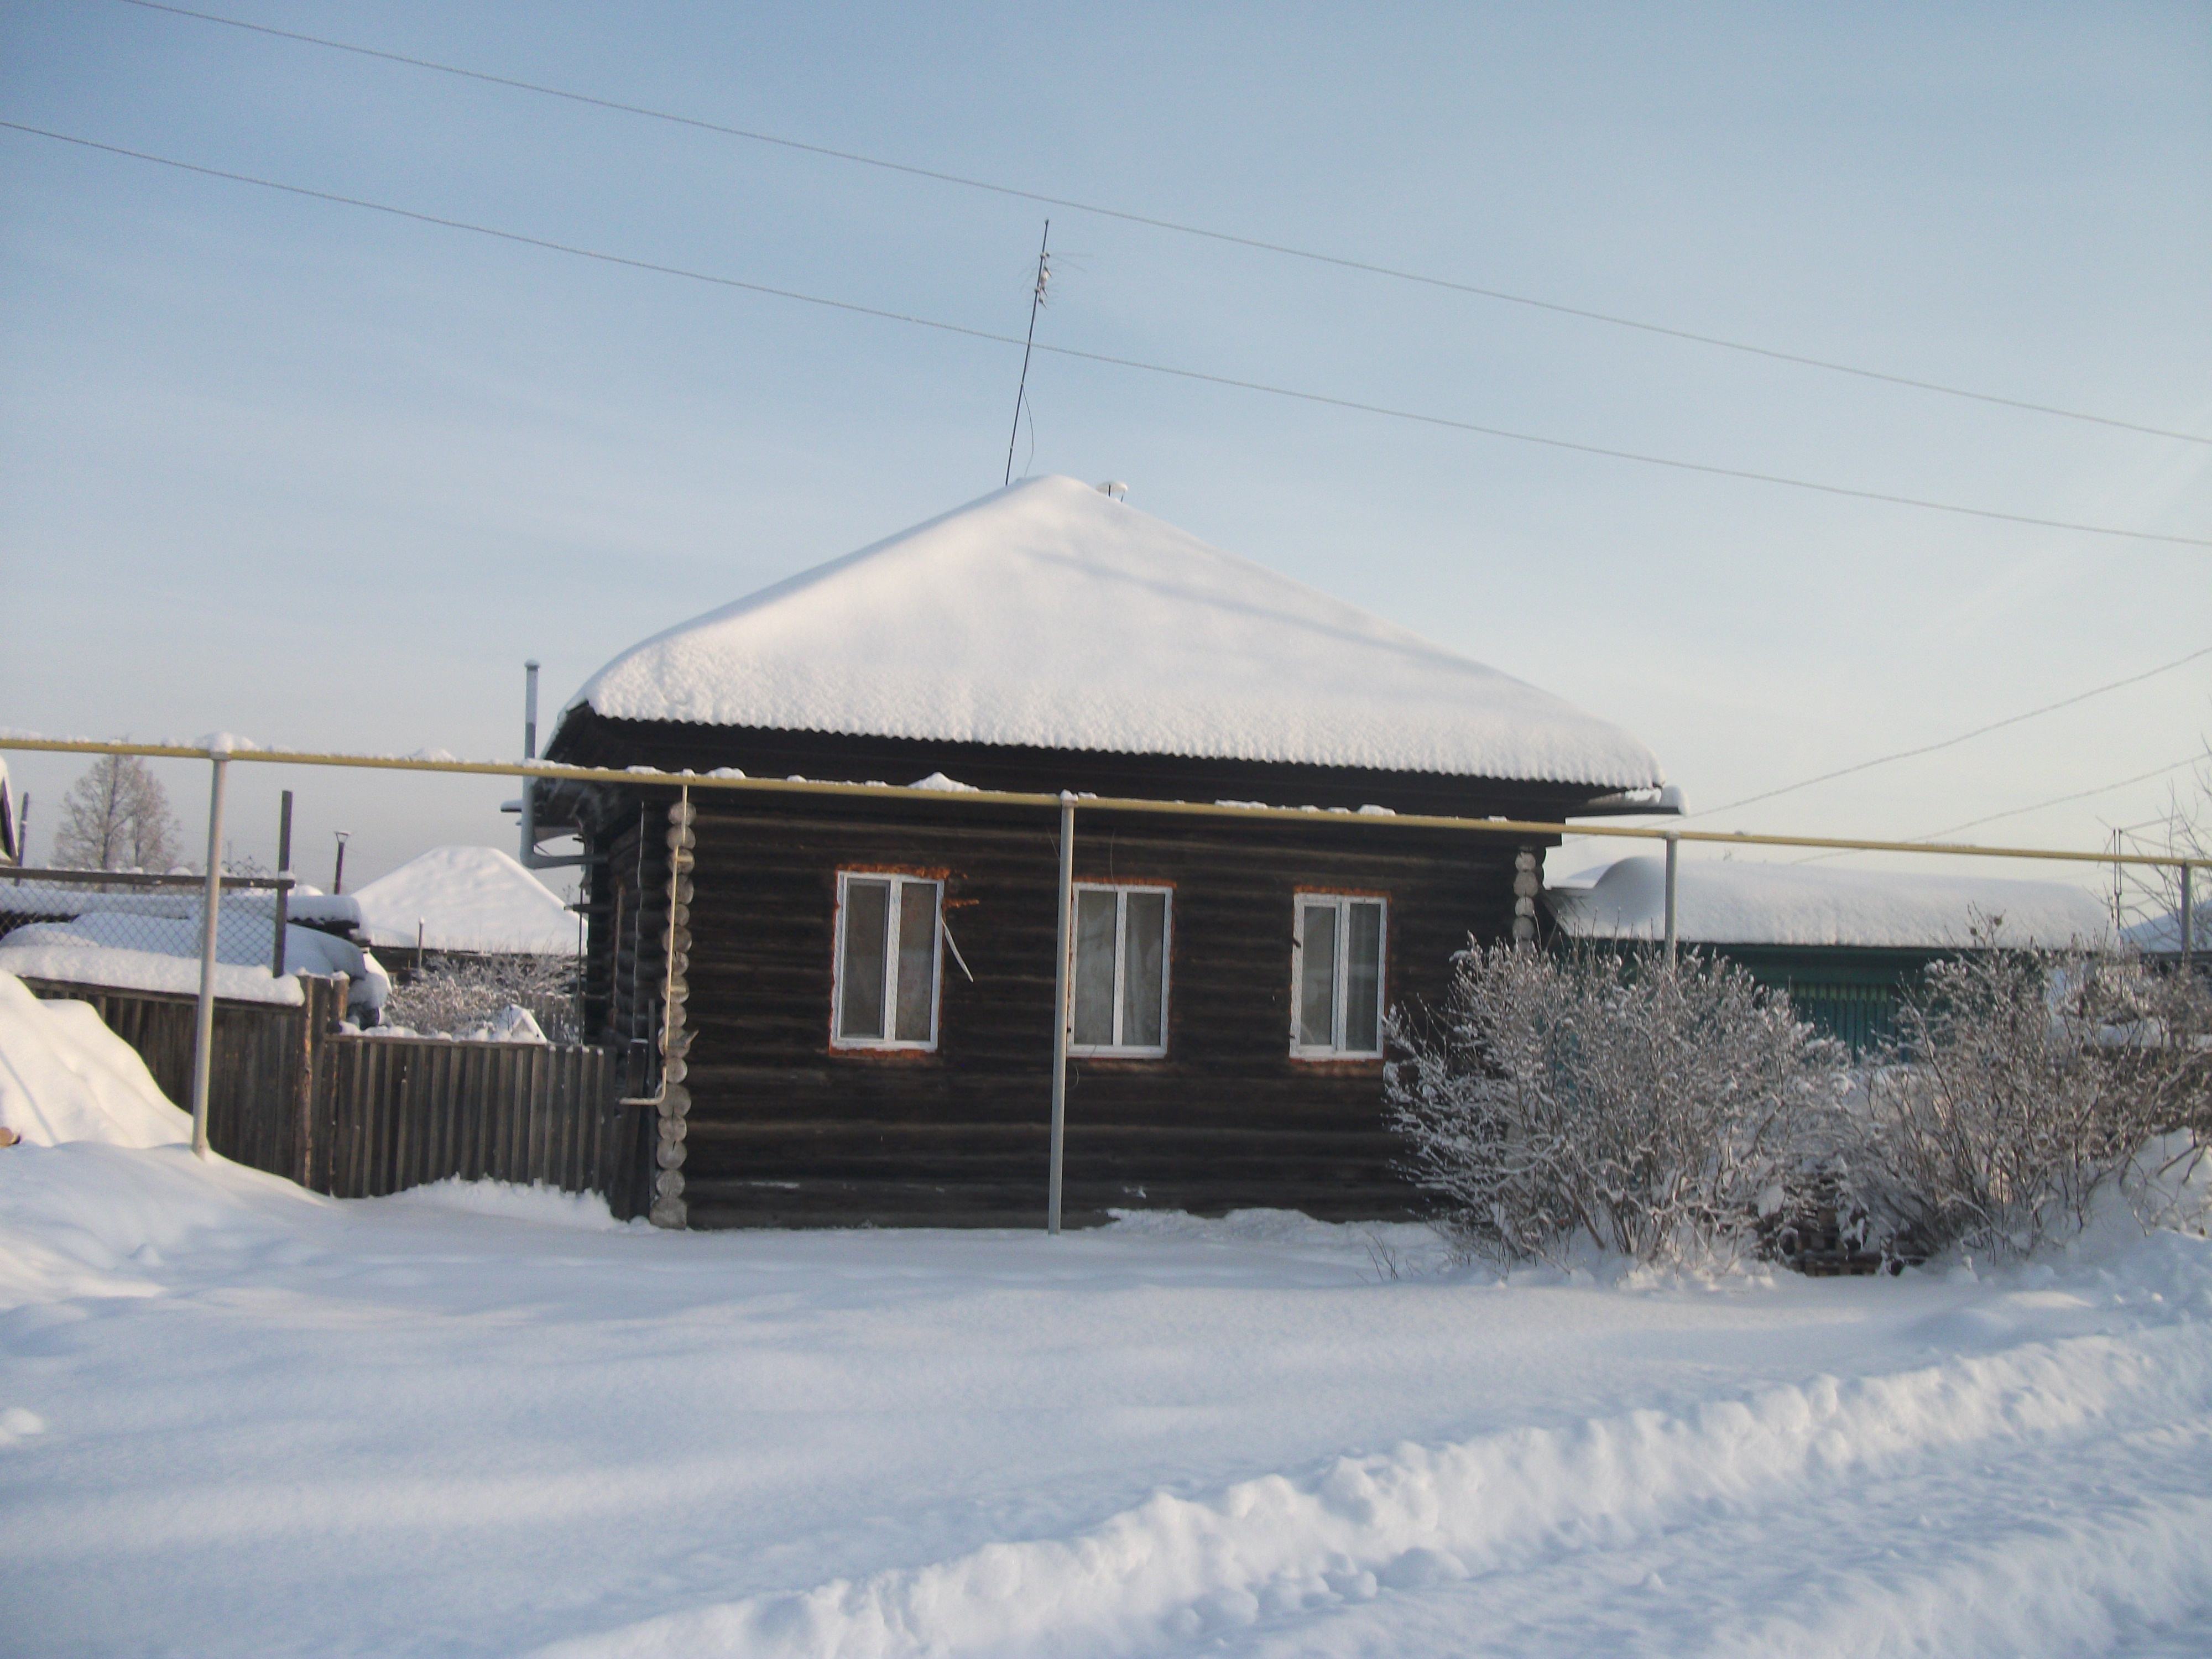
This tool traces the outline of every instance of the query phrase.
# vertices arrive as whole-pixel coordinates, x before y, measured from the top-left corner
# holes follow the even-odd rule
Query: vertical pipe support
[[[291,790],[283,790],[281,796],[277,857],[277,885],[275,900],[271,972],[272,978],[282,978],[285,972],[289,899],[291,880],[291,838],[294,797]]]
[[[2193,923],[2192,866],[2185,860],[2180,866],[2180,962],[2185,975],[2190,970],[2193,952]]]
[[[1061,1230],[1066,1077],[1070,1030],[1073,889],[1073,796],[1062,793],[1060,809],[1055,965],[1048,1213],[1048,1233],[1057,1236]]]
[[[212,1059],[215,981],[219,933],[222,872],[222,853],[228,753],[221,748],[210,749],[211,766],[210,823],[204,889],[200,980],[196,1013],[191,1103],[192,1120],[192,1151],[204,1159],[209,1152],[208,1115]]]
[[[530,868],[538,853],[534,817],[534,779],[526,774],[520,778],[521,797],[520,810],[520,862]],[[526,661],[526,695],[524,757],[526,763],[536,760],[539,664],[534,659]]]
[[[1670,829],[1665,835],[1664,881],[1664,950],[1666,963],[1670,969],[1675,965],[1678,955],[1677,884],[1679,860],[1679,833]]]

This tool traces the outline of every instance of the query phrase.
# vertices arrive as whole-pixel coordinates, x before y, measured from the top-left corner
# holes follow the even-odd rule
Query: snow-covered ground
[[[372,1202],[333,1202],[167,1144],[135,1148],[87,1139],[0,1149],[0,1650],[49,1655],[515,1654],[614,1656],[988,1654],[2200,1654],[2212,1649],[2212,1244],[2175,1236],[2105,1241],[2049,1265],[1869,1280],[1516,1278],[1448,1267],[1417,1230],[1336,1229],[1272,1212],[1209,1222],[1158,1215],[1083,1234],[885,1232],[671,1235],[614,1224],[592,1200],[454,1184]],[[56,1058],[85,1022],[61,1018],[23,1087],[115,1092],[126,1066]]]

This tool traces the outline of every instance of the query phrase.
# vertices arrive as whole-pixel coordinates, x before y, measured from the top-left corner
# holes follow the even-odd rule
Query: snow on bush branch
[[[2025,1255],[2045,1240],[2077,1233],[2102,1192],[2122,1186],[2145,1220],[2160,1219],[2145,1207],[2193,1170],[2212,1137],[2212,1011],[2203,984],[2124,957],[2074,951],[2001,950],[1995,924],[1977,920],[1976,952],[1930,964],[1920,990],[1900,1006],[1895,1036],[1869,1072],[1850,1181],[1875,1234],[1924,1249]],[[2154,1158],[2160,1143],[2178,1148]]]
[[[1831,1150],[1846,1076],[1844,1048],[1797,1021],[1787,1003],[1722,960],[1691,954],[1670,969],[1633,954],[1584,947],[1559,956],[1509,944],[1474,947],[1460,957],[1445,1011],[1420,1028],[1394,1012],[1389,1036],[1403,1057],[1385,1068],[1389,1121],[1409,1140],[1408,1173],[1441,1200],[1439,1224],[1460,1249],[1513,1260],[1558,1259],[1581,1237],[1604,1251],[1652,1262],[1734,1255],[1753,1236],[1760,1210],[1774,1211],[1808,1157]]]
[[[556,1042],[580,1041],[572,1000],[577,964],[573,957],[523,954],[478,957],[453,957],[427,963],[411,982],[394,988],[383,1008],[386,1023],[425,1034],[474,1035],[487,1030],[511,1006],[529,1011],[548,1038]]]
[[[2212,1138],[2212,1027],[2203,987],[2122,957],[1999,946],[1996,923],[1977,920],[1973,952],[1935,964],[1901,1009],[1896,1038],[1858,1068],[1843,1045],[1797,1018],[1788,1000],[1724,960],[1692,953],[1671,968],[1651,954],[1588,945],[1559,955],[1515,945],[1473,946],[1460,957],[1444,1009],[1424,1018],[1392,1014],[1385,1109],[1408,1149],[1401,1168],[1437,1200],[1437,1223],[1464,1255],[1558,1261],[1583,1243],[1644,1262],[1723,1261],[1761,1243],[1780,1219],[1825,1210],[1858,1248],[1918,1259],[1954,1249],[2017,1255],[2079,1230],[2100,1192],[2124,1186],[2137,1205],[2191,1169]],[[2145,1167],[2155,1146],[2166,1167]]]

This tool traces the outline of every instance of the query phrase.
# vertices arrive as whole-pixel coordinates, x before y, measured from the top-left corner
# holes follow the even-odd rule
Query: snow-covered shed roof
[[[1050,476],[1024,482],[672,629],[623,653],[594,675],[568,703],[610,718],[1002,745],[1310,764],[1574,784],[1606,791],[1650,787],[1664,781],[1653,754],[1622,728],[1343,602],[1212,546],[1073,479]]]
[[[433,848],[351,894],[371,945],[414,946],[420,924],[422,944],[428,949],[488,953],[536,953],[574,956],[577,947],[577,921],[561,899],[507,853],[482,846],[447,846]]]
[[[2179,951],[2182,944],[2181,912],[2178,905],[2164,913],[2139,921],[2125,928],[2123,937],[2130,946],[2143,952],[2168,953]],[[2192,950],[2212,955],[2212,901],[2197,900],[2192,894],[2191,940]]]
[[[1974,918],[2002,919],[2004,940],[2053,946],[2103,942],[2111,932],[2106,906],[2084,889],[2045,881],[1814,867],[1684,857],[1677,872],[1677,936],[1685,942],[1735,945],[1948,948],[1967,945]],[[1562,929],[1577,938],[1657,939],[1664,937],[1664,860],[1645,854],[1624,859],[1551,884],[1547,896]]]

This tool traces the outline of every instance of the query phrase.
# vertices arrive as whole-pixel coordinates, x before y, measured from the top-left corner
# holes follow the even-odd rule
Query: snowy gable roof
[[[487,953],[536,953],[573,956],[577,949],[577,921],[561,899],[508,854],[481,846],[447,846],[431,849],[352,894],[370,945],[413,946],[419,934],[428,949]]]
[[[1207,544],[1070,477],[1042,477],[1023,483],[668,630],[615,659],[569,702],[612,718],[928,740],[1321,765],[1568,783],[1606,790],[1647,787],[1664,781],[1652,753],[1621,728],[1346,604]]]
[[[2053,946],[2105,942],[2111,926],[2104,904],[2083,889],[2051,882],[1683,859],[1677,872],[1677,936],[1684,941],[1723,945],[1834,945],[1905,948],[1950,948],[1967,945],[1976,915],[2001,921],[2005,941]],[[1626,858],[1556,884],[1547,895],[1562,928],[1576,938],[1656,939],[1664,938],[1664,859],[1649,855]]]

